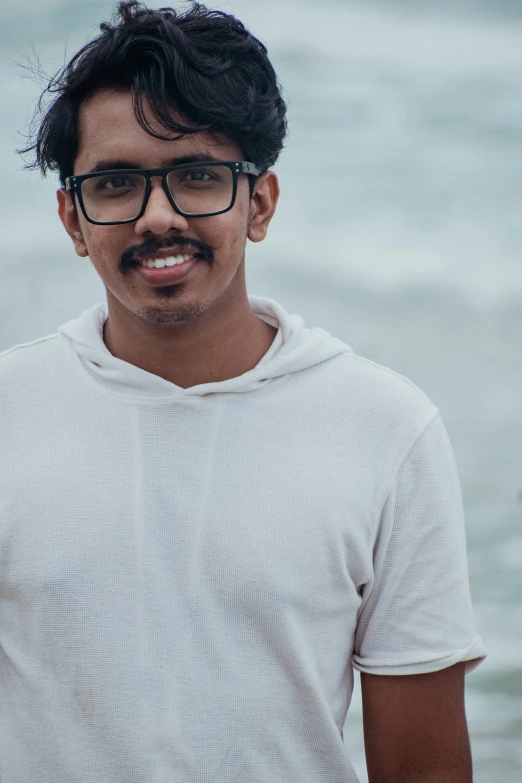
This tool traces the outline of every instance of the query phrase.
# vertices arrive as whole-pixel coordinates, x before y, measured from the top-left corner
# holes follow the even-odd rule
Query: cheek
[[[242,223],[229,223],[214,227],[216,228],[207,234],[206,242],[214,249],[216,257],[221,257],[221,262],[232,265],[237,262],[244,251],[247,233],[246,228]]]
[[[132,244],[132,240],[125,236],[121,230],[110,230],[118,227],[102,227],[91,225],[84,233],[84,237],[91,260],[95,263],[103,264],[108,263],[112,265],[119,261],[123,252]]]
[[[222,250],[242,252],[245,246],[248,232],[248,224],[250,215],[249,210],[241,203],[237,203],[231,211],[220,216],[209,218],[209,222],[205,228],[204,232],[197,230],[197,226],[194,227],[194,235],[199,237],[208,244],[216,251]]]

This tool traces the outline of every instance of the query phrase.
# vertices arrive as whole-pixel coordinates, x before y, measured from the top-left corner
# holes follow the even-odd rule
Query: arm
[[[369,783],[472,783],[472,759],[465,711],[464,688],[465,663],[458,663],[447,668],[426,674],[404,675],[373,675],[361,671],[364,740]]]

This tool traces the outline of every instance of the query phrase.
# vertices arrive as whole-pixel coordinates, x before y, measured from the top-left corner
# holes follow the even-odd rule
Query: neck
[[[182,388],[228,380],[241,375],[254,368],[268,351],[278,330],[261,319],[252,311],[247,297],[233,312],[227,311],[226,318],[212,315],[208,310],[189,321],[171,324],[150,323],[123,308],[121,303],[108,295],[109,316],[104,326],[103,337],[106,347],[115,357],[160,377]]]

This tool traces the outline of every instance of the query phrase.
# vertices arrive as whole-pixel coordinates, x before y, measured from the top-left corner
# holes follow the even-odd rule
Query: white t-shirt
[[[279,330],[272,347],[257,367],[238,378],[184,389],[112,356],[102,340],[108,305],[96,304],[51,335],[0,353],[0,783],[356,783],[342,733],[353,687],[353,669],[382,675],[432,672],[465,660],[471,672],[487,654],[474,622],[469,586],[461,490],[452,449],[437,407],[410,380],[361,356],[320,328],[306,329],[300,315],[290,315],[274,300],[250,296],[252,311]]]

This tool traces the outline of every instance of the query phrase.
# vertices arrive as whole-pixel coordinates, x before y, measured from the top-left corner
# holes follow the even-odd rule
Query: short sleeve
[[[395,675],[433,672],[466,661],[466,675],[475,669],[485,658],[487,653],[475,625],[470,592],[464,515],[459,478],[453,451],[439,411],[418,438],[400,465],[381,512],[373,552],[373,577],[363,587],[356,628],[352,665],[361,672]]]

